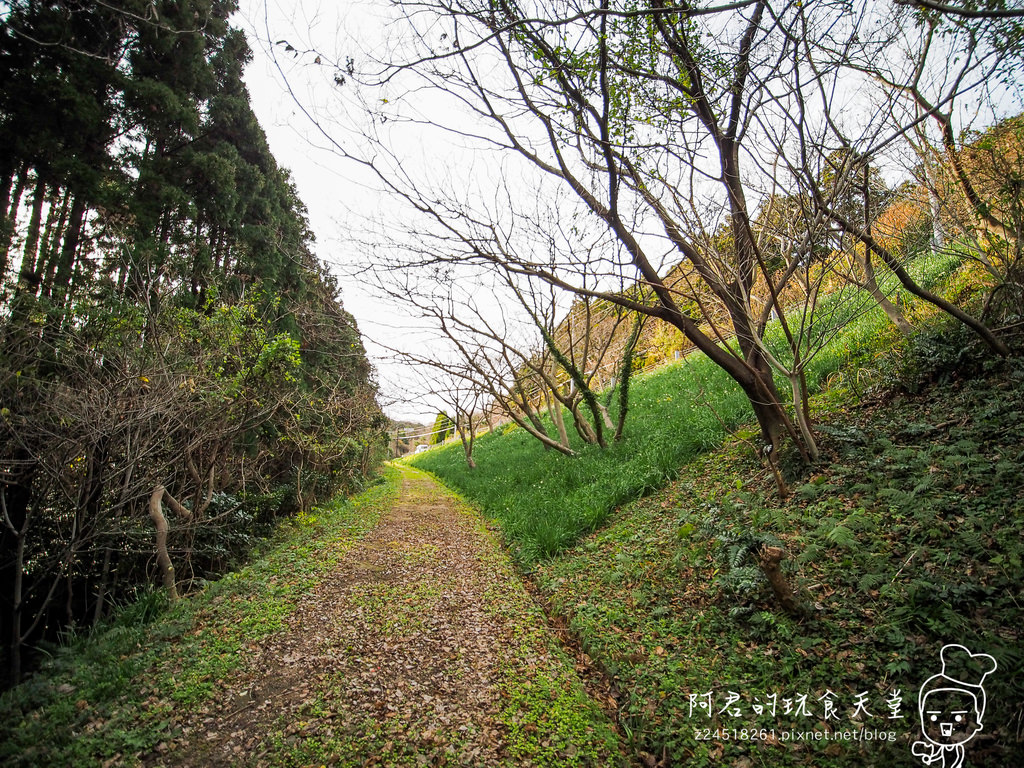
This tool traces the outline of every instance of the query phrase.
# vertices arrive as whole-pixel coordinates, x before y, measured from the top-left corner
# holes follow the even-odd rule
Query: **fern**
[[[857,587],[860,592],[867,593],[882,586],[887,581],[887,575],[880,573],[864,573],[858,581]]]
[[[880,489],[876,495],[879,500],[884,499],[888,499],[891,503],[901,505],[908,505],[912,500],[912,494],[902,489],[889,487]]]
[[[970,553],[974,555],[980,555],[986,551],[987,547],[979,532],[973,530],[961,529],[957,537],[959,544]]]
[[[911,496],[916,496],[935,485],[935,479],[933,475],[929,474],[916,484],[910,493]]]
[[[865,513],[863,509],[854,509],[846,518],[843,524],[847,527],[854,531],[863,531],[873,527],[872,521]]]
[[[814,483],[808,483],[803,485],[802,485],[795,490],[795,497],[800,500],[807,501],[812,500],[821,495],[823,488],[822,486]]]
[[[877,482],[865,482],[855,484],[850,487],[848,491],[850,495],[872,493],[877,489]]]
[[[855,534],[849,528],[842,524],[839,524],[834,527],[826,534],[826,538],[831,542],[845,549],[854,549],[858,543]]]
[[[867,435],[860,429],[854,426],[837,426],[822,424],[817,428],[820,433],[831,436],[837,440],[852,445],[864,445],[868,442]]]

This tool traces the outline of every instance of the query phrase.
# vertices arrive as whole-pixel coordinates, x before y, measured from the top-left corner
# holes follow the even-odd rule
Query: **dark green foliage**
[[[314,255],[305,212],[286,171],[278,166],[250,106],[242,74],[250,53],[244,35],[226,21],[237,5],[219,0],[161,0],[154,4],[123,0],[114,3],[14,2],[0,21],[0,302],[0,488],[8,515],[0,528],[0,633],[10,650],[3,658],[17,679],[22,644],[56,640],[64,624],[87,625],[152,582],[153,532],[147,500],[159,484],[188,510],[188,519],[170,514],[170,555],[183,586],[221,571],[249,551],[273,523],[337,492],[359,488],[386,451],[384,426],[368,361],[353,319],[341,306],[335,281]]]
[[[919,334],[910,339],[907,354],[893,361],[895,366],[892,372],[902,390],[911,393],[919,392],[932,384],[947,385],[955,379],[977,375],[994,363],[981,347],[976,343],[968,330],[962,326],[950,323],[945,325],[940,333]]]

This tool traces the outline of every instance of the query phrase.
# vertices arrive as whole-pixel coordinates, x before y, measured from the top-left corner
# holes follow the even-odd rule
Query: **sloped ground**
[[[284,630],[249,648],[249,655],[229,680],[219,681],[225,696],[181,718],[179,738],[165,740],[145,762],[160,766],[308,765],[373,766],[467,765],[476,766],[604,766],[624,763],[612,724],[585,692],[571,662],[557,647],[541,614],[526,593],[496,538],[477,514],[422,473],[404,468],[404,485],[397,503],[299,604]]]
[[[941,647],[954,642],[997,659],[998,669],[985,679],[984,729],[968,744],[966,766],[1024,766],[1024,534],[1024,362],[1019,359],[973,362],[951,341],[947,356],[960,362],[928,368],[915,359],[907,362],[904,393],[887,387],[853,406],[849,392],[833,391],[816,400],[824,458],[813,471],[793,477],[791,496],[782,500],[745,443],[733,443],[684,467],[677,482],[616,512],[609,525],[534,570],[540,594],[619,689],[619,720],[637,752],[657,755],[662,766],[800,766],[805,768],[910,767],[924,764],[911,751],[922,737],[918,695],[923,683],[941,669]],[[788,557],[782,566],[805,610],[798,618],[784,614],[750,552],[762,544],[785,547]],[[803,694],[811,704],[803,712],[795,704]],[[826,698],[834,699],[835,712],[826,713]]]

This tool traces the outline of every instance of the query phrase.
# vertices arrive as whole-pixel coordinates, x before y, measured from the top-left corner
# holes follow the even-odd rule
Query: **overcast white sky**
[[[367,257],[345,233],[345,222],[358,221],[361,216],[374,216],[390,202],[368,186],[369,180],[361,178],[356,167],[335,155],[305,110],[316,109],[318,117],[343,107],[341,96],[332,104],[333,94],[323,87],[324,68],[314,65],[314,54],[295,56],[277,44],[273,56],[268,43],[286,40],[300,51],[315,48],[344,62],[344,55],[358,55],[357,47],[380,44],[386,33],[387,2],[372,0],[342,0],[338,2],[285,2],[281,0],[241,0],[241,9],[233,22],[248,34],[254,57],[245,75],[253,106],[279,164],[289,169],[307,207],[319,257],[331,264],[358,264]],[[340,277],[344,307],[356,317],[383,388],[382,404],[390,417],[432,422],[435,412],[421,405],[401,402],[408,379],[400,365],[387,361],[388,354],[377,342],[398,346],[409,334],[414,320],[383,308],[358,282]],[[346,128],[347,114],[336,113],[337,120],[323,121],[335,141],[357,143],[359,134]],[[288,86],[302,103],[298,105]]]
[[[430,347],[439,355],[437,337],[423,320],[375,297],[362,283],[344,275],[353,265],[364,265],[371,254],[357,239],[374,228],[359,227],[363,220],[381,218],[393,233],[414,220],[398,200],[377,190],[379,182],[355,163],[344,159],[333,143],[355,156],[366,156],[366,110],[357,97],[368,99],[375,112],[392,111],[424,118],[430,114],[449,125],[458,124],[459,107],[437,91],[406,92],[382,105],[389,92],[360,89],[350,80],[342,87],[333,86],[331,61],[343,63],[350,55],[361,65],[401,46],[395,38],[408,27],[388,23],[394,8],[387,0],[341,0],[337,2],[269,0],[241,0],[241,9],[233,21],[248,34],[254,58],[245,75],[254,110],[267,135],[272,152],[282,166],[290,170],[301,198],[307,205],[317,253],[339,276],[345,308],[355,316],[382,388],[381,401],[388,416],[431,424],[441,403],[415,402],[423,375],[389,359],[388,347],[419,353]],[[486,184],[516,176],[491,153],[482,157],[466,150],[466,137],[406,120],[375,121],[372,130],[385,142],[402,172],[464,191],[477,188],[474,180],[485,179]],[[464,278],[460,287],[477,292],[478,284]],[[287,41],[296,51],[288,51],[280,41]],[[316,66],[318,52],[324,63]]]

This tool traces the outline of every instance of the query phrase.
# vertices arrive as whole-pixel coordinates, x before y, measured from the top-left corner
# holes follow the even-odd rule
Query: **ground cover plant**
[[[919,736],[918,687],[939,669],[940,648],[950,642],[993,656],[1000,666],[985,682],[988,702],[983,731],[967,747],[970,765],[1008,766],[1020,758],[1024,697],[1021,644],[1024,543],[1021,536],[1024,405],[1024,368],[1019,359],[987,364],[974,359],[961,334],[955,333],[920,339],[915,355],[904,349],[888,358],[902,391],[860,401],[846,414],[835,409],[837,400],[853,407],[851,393],[832,392],[818,401],[828,459],[782,503],[742,443],[733,443],[686,466],[679,479],[661,492],[618,511],[609,525],[566,553],[536,567],[535,578],[552,611],[563,616],[587,655],[613,679],[619,691],[621,724],[638,750],[660,765],[920,765],[910,746]],[[781,612],[753,556],[760,545],[779,545],[787,552],[786,571],[804,610],[798,618]],[[807,695],[809,715],[796,714],[799,695]],[[836,733],[861,733],[855,740],[821,738]],[[832,699],[835,717],[825,717],[825,699]],[[700,708],[709,693],[710,711]],[[779,709],[768,710],[773,694]],[[808,731],[819,740],[800,740]]]
[[[1003,765],[1021,750],[1024,692],[1019,680],[1023,542],[1021,538],[1024,397],[1019,352],[1007,360],[989,359],[961,328],[917,315],[919,331],[907,340],[890,331],[880,313],[869,312],[851,319],[813,361],[813,408],[822,440],[824,456],[810,471],[793,463],[786,467],[792,495],[784,500],[752,453],[753,430],[742,428],[742,401],[731,411],[729,391],[700,376],[699,361],[669,367],[636,383],[634,430],[643,436],[621,452],[584,452],[575,460],[543,455],[513,430],[478,440],[478,468],[493,456],[504,476],[495,484],[485,471],[466,472],[454,451],[438,450],[415,459],[457,485],[494,515],[557,621],[566,625],[584,660],[605,673],[618,693],[620,724],[643,761],[650,765],[918,765],[911,743],[921,737],[917,696],[921,683],[940,669],[940,649],[954,641],[996,658],[1001,673],[986,681],[989,702],[983,731],[971,744],[971,765]],[[757,556],[771,546],[785,555],[781,568],[799,603],[796,616],[781,609]],[[933,283],[948,293],[971,293],[978,276],[962,269],[939,273]],[[590,517],[571,518],[580,498],[590,499]],[[626,488],[634,471],[650,483]],[[729,432],[725,447],[705,453]],[[591,529],[578,545],[564,548]]]
[[[422,473],[403,466],[403,492],[389,513],[306,599],[292,619],[289,631],[260,644],[260,660],[230,682],[228,703],[210,713],[202,712],[185,724],[183,736],[166,756],[166,765],[235,765],[240,758],[256,766],[361,766],[483,765],[507,768],[520,766],[609,767],[624,763],[619,738],[606,714],[589,698],[570,660],[548,631],[544,615],[527,594],[497,536],[475,509]],[[232,718],[236,698],[245,699],[246,723]]]
[[[377,522],[397,493],[401,478],[395,470],[387,470],[383,481],[350,500],[339,498],[282,526],[266,551],[249,565],[209,585],[200,593],[169,607],[162,593],[154,593],[123,610],[111,624],[60,649],[38,674],[0,697],[0,762],[11,766],[134,764],[139,754],[161,749],[162,743],[174,737],[171,715],[196,709],[219,695],[222,681],[262,639],[283,629],[299,598],[332,569],[342,555]]]

